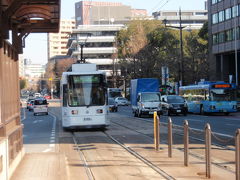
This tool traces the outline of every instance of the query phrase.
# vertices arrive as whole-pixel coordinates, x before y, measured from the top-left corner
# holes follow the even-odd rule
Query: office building
[[[147,17],[147,11],[144,9],[132,9],[131,6],[123,5],[122,3],[116,2],[107,2],[85,1],[81,1],[76,3],[75,4],[75,12],[76,26],[81,25],[86,25],[93,24],[91,25],[108,24],[125,24],[131,20],[134,19],[143,19]]]
[[[60,26],[59,33],[48,33],[48,60],[53,57],[59,55],[66,55],[68,50],[67,47],[66,47],[69,36],[70,33],[71,35],[72,29],[76,28],[75,27],[75,21],[74,19],[66,20],[66,19],[60,21]]]
[[[19,66],[19,77],[24,77],[25,75],[25,67],[23,54],[19,54],[19,62],[18,60]]]
[[[77,29],[74,29],[70,39],[69,38],[68,45],[68,55],[76,59],[76,60],[80,60],[81,58],[81,48],[78,44],[83,44],[82,49],[83,53],[83,57],[87,63],[96,63],[98,67],[98,69],[104,70],[109,74],[106,74],[110,76],[113,69],[113,65],[117,62],[117,58],[113,56],[117,54],[117,49],[115,46],[115,37],[118,31],[119,31],[125,26],[123,25],[79,25]]]
[[[239,62],[240,55],[239,51],[240,47],[239,21],[240,11],[240,2],[232,0],[208,0],[208,15],[209,19],[208,23],[209,43],[209,53],[210,75],[210,80],[220,80],[229,81],[229,77],[233,76],[233,82],[240,82],[239,81],[240,60]],[[236,80],[236,75],[238,75],[237,81]]]
[[[191,10],[187,11],[185,10],[183,11],[182,9],[181,14],[182,26],[185,27],[186,31],[188,29],[200,29],[203,25],[208,19],[207,10]],[[161,11],[155,12],[152,14],[154,18],[154,19],[163,21],[166,20],[167,24],[165,25],[178,26],[179,26],[180,22],[180,13],[178,10],[174,11],[168,10],[164,10],[166,11]]]
[[[40,64],[29,64],[25,65],[25,77],[30,78],[38,78],[43,77],[43,76],[45,72],[45,66]]]

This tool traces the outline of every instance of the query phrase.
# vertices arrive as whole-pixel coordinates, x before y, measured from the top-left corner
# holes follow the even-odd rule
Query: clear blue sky
[[[182,10],[199,10],[204,9],[204,1],[206,0],[99,0],[97,1],[116,2],[120,2],[125,5],[129,5],[133,8],[142,9],[147,9],[149,16],[153,12],[161,10],[177,10],[181,7]],[[46,33],[39,34],[35,34],[33,33],[28,36],[26,40],[26,44],[24,50],[24,58],[30,59],[34,63],[42,64],[46,64],[47,60],[47,38]],[[81,0],[61,0],[61,18],[65,19],[69,19],[74,17],[75,9],[75,2],[79,2]]]

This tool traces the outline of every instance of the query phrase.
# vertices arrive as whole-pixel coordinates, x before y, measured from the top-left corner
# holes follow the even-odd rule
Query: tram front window
[[[68,94],[69,100],[69,106],[100,106],[105,104],[105,92],[106,90],[104,80],[104,76],[102,75],[72,75],[70,76],[69,77],[69,90]]]

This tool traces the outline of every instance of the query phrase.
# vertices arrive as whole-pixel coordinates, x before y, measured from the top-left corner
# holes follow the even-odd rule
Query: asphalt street
[[[23,137],[24,139],[24,146],[27,153],[51,152],[55,152],[56,137],[55,132],[56,134],[56,119],[54,116],[50,115],[42,115],[34,116],[32,111],[28,111],[25,107],[22,110],[23,117],[22,115],[22,122],[24,125]]]
[[[211,127],[212,131],[217,133],[232,136],[234,136],[237,129],[240,128],[240,112],[236,113],[231,113],[231,114],[227,116],[222,114],[202,115],[194,114],[188,114],[187,116],[179,115],[172,115],[170,116],[172,120],[173,124],[179,125],[182,126],[184,122],[184,120],[188,120],[189,124],[190,127],[195,129],[204,130],[206,123],[209,123]],[[117,114],[118,113],[124,116],[136,118],[138,117],[134,117],[131,108],[131,106],[119,106]],[[163,122],[167,123],[168,121],[168,116],[163,116],[163,114],[160,118],[160,122]],[[140,119],[142,119],[148,121],[153,121],[153,117],[151,116],[146,116]]]

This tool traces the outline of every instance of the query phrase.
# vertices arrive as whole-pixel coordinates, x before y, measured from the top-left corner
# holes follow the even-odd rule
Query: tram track
[[[126,146],[122,143],[106,132],[102,132],[114,142],[123,148],[128,152],[138,159],[140,160],[149,167],[159,174],[163,177],[168,180],[175,180],[175,178],[170,175],[148,160],[135,151],[130,148]]]
[[[138,133],[144,136],[150,140],[152,143],[153,137],[153,136],[148,135],[139,131],[124,125],[120,124],[121,123],[112,122],[110,123],[115,124],[117,125],[125,128]],[[214,164],[215,166],[232,173],[235,173],[235,171],[227,168],[225,167],[227,166],[221,165],[221,163],[212,162],[213,166]],[[191,155],[191,156],[204,161],[205,159],[206,158],[201,155],[197,153],[190,152],[189,155]],[[204,140],[198,138],[190,137],[189,138],[195,139],[193,140],[204,141]],[[185,150],[182,148],[175,148],[183,152]],[[233,148],[230,148],[226,147],[225,150],[233,150]],[[165,142],[164,140],[161,142],[167,145],[168,144],[166,140]],[[175,133],[182,136],[184,135],[181,133]],[[215,145],[221,147],[221,148],[225,148],[224,147],[220,145]],[[167,126],[167,123],[165,123],[165,126]],[[148,123],[150,123],[149,120]]]
[[[170,175],[148,160],[132,149],[128,147],[119,141],[111,135],[105,131],[101,131],[105,136],[113,142],[121,147],[130,154],[142,162],[150,168],[160,175],[165,179],[170,180],[175,180],[175,178]],[[78,143],[75,135],[73,131],[72,133],[72,137],[77,150],[79,153],[80,158],[84,164],[84,167],[88,177],[88,180],[94,180],[96,179],[94,176],[93,172],[92,172],[90,167],[87,161],[87,159],[81,149],[81,148],[78,147],[79,144]]]
[[[89,180],[95,180],[95,178],[92,172],[90,167],[89,166],[84,154],[81,149],[80,149],[78,145],[79,145],[77,142],[76,136],[75,136],[74,132],[71,132],[74,143],[76,147],[76,149],[79,153],[80,158],[84,164],[84,166],[88,179]]]

